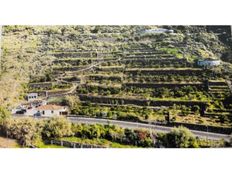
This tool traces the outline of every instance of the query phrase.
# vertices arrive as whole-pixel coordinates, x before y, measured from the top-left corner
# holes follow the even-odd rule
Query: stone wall
[[[201,89],[205,88],[205,84],[203,83],[124,83],[123,86],[124,88],[128,87],[132,87],[147,88],[159,88],[163,87],[170,88],[182,87],[187,86],[193,86],[199,89]]]
[[[49,144],[51,144],[52,146],[52,144],[61,146],[71,148],[106,148],[106,146],[95,145],[89,144],[85,144],[74,142],[65,141],[59,140],[48,140],[44,143]]]
[[[210,132],[216,133],[227,134],[231,134],[232,132],[232,128],[221,127],[211,126],[202,125],[196,124],[185,123],[173,122],[174,123],[169,123],[169,126],[174,127],[183,126],[189,129],[201,131]]]
[[[132,104],[140,106],[173,106],[174,104],[179,105],[192,106],[197,105],[203,109],[204,111],[206,107],[206,103],[205,102],[197,101],[185,101],[173,100],[175,101],[167,100],[153,100],[139,99],[135,99],[111,97],[100,96],[96,96],[80,94],[78,95],[81,101],[88,101],[96,103],[115,104],[123,105],[126,104]]]

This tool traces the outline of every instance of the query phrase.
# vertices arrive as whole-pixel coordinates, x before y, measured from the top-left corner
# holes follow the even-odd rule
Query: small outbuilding
[[[169,33],[174,33],[174,30],[162,28],[156,28],[154,29],[148,29],[143,31],[142,34],[154,34]]]
[[[32,101],[37,100],[38,96],[38,93],[31,93],[27,94],[26,98],[28,101]]]
[[[205,67],[212,67],[219,66],[221,64],[221,60],[217,59],[208,58],[206,59],[198,60],[197,63],[198,66]]]

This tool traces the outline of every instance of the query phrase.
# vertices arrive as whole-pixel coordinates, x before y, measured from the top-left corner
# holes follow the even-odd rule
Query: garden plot
[[[226,82],[224,81],[209,81],[208,84],[208,90],[211,95],[215,98],[220,99],[224,99],[225,97],[230,95],[230,90]]]
[[[76,90],[77,94],[85,94],[102,95],[112,95],[117,94],[119,93],[121,88],[121,84],[115,83],[90,83],[86,84],[83,85],[79,86],[78,86]]]
[[[195,87],[202,90],[205,89],[205,83],[201,82],[194,82],[190,83],[182,82],[178,83],[172,82],[161,82],[157,83],[125,83],[122,85],[126,88],[134,87],[143,88],[163,88],[161,87],[168,88],[172,88],[181,87],[190,86]]]
[[[51,53],[51,55],[57,58],[70,58],[85,57],[94,57],[92,56],[96,57],[97,53],[95,52],[88,51],[84,52],[57,52]]]
[[[128,74],[145,74],[166,75],[170,74],[187,75],[201,75],[203,72],[203,70],[198,68],[167,68],[136,68],[127,68],[126,70],[125,68],[125,73]]]
[[[123,105],[124,104],[132,104],[142,106],[173,106],[174,104],[179,105],[184,105],[189,106],[198,105],[201,107],[205,107],[206,103],[205,101],[193,101],[183,100],[173,99],[169,100],[165,99],[149,100],[143,99],[139,99],[135,97],[129,97],[125,98],[119,97],[111,97],[101,96],[89,95],[79,94],[80,99],[84,101],[88,101],[96,103],[117,104],[116,103]]]
[[[157,68],[174,67],[178,68],[183,67],[193,67],[193,64],[188,62],[186,59],[182,59],[168,58],[153,59],[149,58],[140,58],[136,59],[127,59],[121,60],[121,62],[125,63],[127,68]]]
[[[43,45],[42,52],[53,58],[52,67],[48,73],[50,78],[38,78],[38,80],[52,82],[56,81],[61,84],[67,84],[78,83],[76,90],[77,95],[80,97],[82,104],[76,108],[76,114],[80,114],[83,111],[86,115],[102,117],[106,115],[114,119],[126,119],[129,121],[147,120],[166,121],[165,116],[170,112],[170,121],[175,122],[204,125],[205,124],[220,126],[227,126],[231,124],[229,117],[231,112],[224,106],[225,100],[229,93],[225,83],[218,80],[225,78],[223,73],[218,70],[195,68],[197,58],[203,56],[198,52],[205,54],[207,46],[200,39],[197,46],[192,44],[193,38],[182,33],[156,35],[152,36],[142,36],[135,30],[129,32],[129,27],[109,27],[109,29],[103,27],[95,28],[85,32],[85,28],[76,28],[64,34],[59,34],[55,32],[46,33],[41,42],[35,43],[38,45]],[[51,95],[55,95],[68,93],[70,87],[60,86],[54,87],[50,87],[38,88],[38,91],[50,90]],[[31,47],[29,43],[33,43],[32,37],[27,45],[25,55],[33,51],[34,43]],[[157,113],[150,108],[159,108]],[[133,105],[133,110],[127,105]],[[215,109],[222,110],[216,113]],[[208,86],[205,82],[209,79]],[[16,43],[16,49],[20,48]],[[83,102],[88,104],[82,106]],[[189,44],[189,48],[184,46]],[[123,104],[127,107],[122,108]],[[139,107],[139,109],[134,109],[135,107]],[[9,44],[13,44],[9,40]]]
[[[166,75],[157,75],[143,74],[139,74],[133,75],[135,74],[126,74],[128,75],[124,75],[125,79],[124,83],[152,83],[167,82],[171,82],[169,83],[176,82],[191,82],[189,83],[196,81],[194,82],[202,81],[204,80],[204,76],[197,76],[179,75],[168,74]]]
[[[120,72],[124,71],[125,66],[121,65],[123,66],[100,66],[95,70],[99,71],[103,71],[112,72],[113,71]]]
[[[165,58],[173,58],[171,57],[175,58],[173,55],[169,54],[154,54],[140,55],[135,55],[132,53],[133,54],[125,55],[125,58],[123,59],[133,59],[137,60],[135,59],[148,58],[152,59]]]
[[[110,74],[91,74],[85,77],[91,82],[92,81],[94,81],[101,82],[105,80],[107,81],[107,80],[115,82],[122,82],[123,80],[123,75],[122,73],[120,74],[117,75],[117,74],[108,75]]]

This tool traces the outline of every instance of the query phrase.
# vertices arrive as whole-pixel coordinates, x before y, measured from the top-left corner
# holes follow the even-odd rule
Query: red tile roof
[[[59,110],[65,108],[63,106],[53,105],[42,105],[44,106],[40,106],[36,109],[41,110]]]

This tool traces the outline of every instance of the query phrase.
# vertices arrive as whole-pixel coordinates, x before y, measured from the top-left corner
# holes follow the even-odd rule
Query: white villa
[[[208,67],[212,67],[217,66],[221,64],[221,60],[217,59],[213,59],[209,58],[208,59],[200,60],[197,61],[197,65],[199,66]]]
[[[68,108],[63,106],[48,104],[47,103],[45,100],[34,100],[27,103],[22,104],[16,108],[12,110],[12,114],[18,114],[26,116],[30,116],[47,117],[51,117],[55,116],[68,115]]]
[[[38,116],[52,117],[55,116],[67,115],[68,111],[66,107],[62,106],[54,105],[47,104],[49,105],[43,105],[36,108],[35,109],[37,112],[33,115]]]
[[[150,29],[143,31],[143,34],[154,34],[169,33],[174,33],[174,30],[167,29],[163,28],[156,28],[154,29]]]

